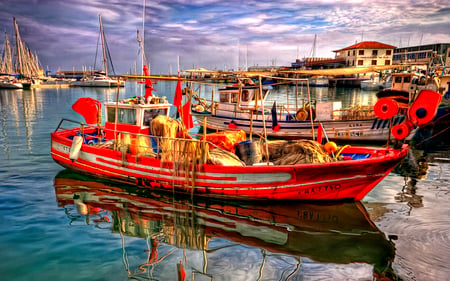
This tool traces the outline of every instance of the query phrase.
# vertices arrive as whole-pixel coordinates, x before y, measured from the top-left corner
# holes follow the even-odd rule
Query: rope
[[[428,141],[437,136],[448,130],[450,127],[448,127],[435,134],[430,137],[423,140],[414,146],[417,146],[415,147],[419,146],[425,142]]]

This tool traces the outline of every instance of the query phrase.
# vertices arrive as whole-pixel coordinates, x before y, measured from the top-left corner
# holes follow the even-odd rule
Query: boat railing
[[[137,159],[142,156],[154,157],[159,159],[163,162],[191,162],[206,163],[208,151],[213,148],[217,149],[222,153],[228,154],[232,153],[211,142],[204,139],[200,139],[200,135],[192,134],[188,135],[183,133],[178,136],[157,136],[149,134],[136,133],[106,128],[102,126],[91,126],[78,121],[67,119],[62,119],[54,132],[62,132],[67,133],[67,137],[72,137],[75,135],[82,135],[84,143],[97,148],[106,148],[116,150],[122,152],[124,156],[128,153]],[[68,123],[72,124],[69,127]],[[75,123],[77,127],[74,127]]]

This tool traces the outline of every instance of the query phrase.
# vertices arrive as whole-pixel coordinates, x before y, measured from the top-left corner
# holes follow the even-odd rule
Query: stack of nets
[[[277,141],[269,141],[268,143],[269,161],[274,163],[276,165],[289,165],[300,164],[317,163],[332,162],[337,160],[333,158],[324,150],[322,145],[315,141],[309,140],[304,140],[288,141],[281,140]],[[267,159],[267,155],[265,145],[261,146],[263,158]]]

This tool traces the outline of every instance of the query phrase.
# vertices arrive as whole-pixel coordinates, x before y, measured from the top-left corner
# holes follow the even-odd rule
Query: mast
[[[100,30],[101,38],[102,48],[103,58],[103,62],[104,66],[105,76],[108,76],[108,69],[107,62],[106,47],[105,38],[103,28],[101,17],[101,15],[99,15]]]
[[[2,73],[6,73],[10,74],[13,73],[13,67],[11,51],[11,47],[10,42],[8,38],[6,31],[5,33],[5,39],[4,46],[3,55],[1,63],[0,70]]]
[[[20,37],[16,20],[17,19],[13,18],[13,23],[15,32],[16,46],[16,54],[17,58],[16,65],[16,72],[20,74],[23,74],[22,57],[22,46]]]
[[[143,0],[143,7],[142,24],[142,40],[141,44],[142,52],[141,60],[142,64],[142,75],[144,75],[144,63],[147,64],[144,57],[145,57],[144,44],[145,46],[145,29],[144,31],[145,25],[145,14],[146,2],[147,1]],[[151,73],[149,68],[149,74]]]

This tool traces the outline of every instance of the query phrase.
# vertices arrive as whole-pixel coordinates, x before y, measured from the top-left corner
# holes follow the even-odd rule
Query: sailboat
[[[26,48],[25,42],[21,38],[19,31],[19,27],[15,18],[13,18],[13,22],[14,26],[16,42],[16,50],[15,71],[17,75],[18,73],[24,88],[29,88],[34,85],[38,85],[43,77],[44,76],[43,71],[39,64],[39,60],[37,54],[32,52],[27,46]]]
[[[15,46],[14,59],[13,56],[12,47],[7,35],[5,32],[5,37],[3,53],[0,63],[0,72],[2,75],[0,86],[0,88],[18,89],[31,87],[31,85],[38,84],[43,75],[43,71],[39,65],[39,60],[37,54],[32,52],[21,39],[17,22],[15,18],[13,18],[13,23],[15,35]]]
[[[2,56],[0,59],[0,89],[23,89],[23,84],[17,81],[16,77],[9,75],[14,72],[13,67],[10,42],[6,33],[5,34],[5,38]]]
[[[92,76],[81,79],[82,80],[72,82],[70,86],[91,87],[118,87],[116,86],[125,87],[125,82],[112,78],[108,76],[109,71],[108,64],[111,63],[112,69],[114,73],[114,69],[112,65],[108,47],[107,45],[102,22],[101,15],[99,15],[100,33],[102,47],[103,65],[104,69],[103,71],[95,72]]]

